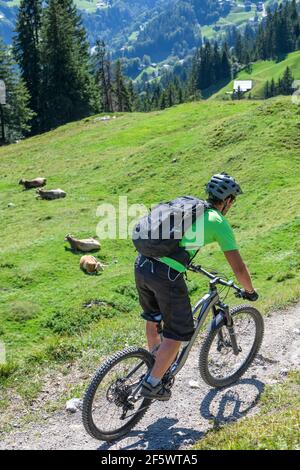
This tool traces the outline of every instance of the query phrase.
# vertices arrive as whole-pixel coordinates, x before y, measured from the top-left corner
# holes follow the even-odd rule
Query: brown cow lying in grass
[[[88,274],[92,275],[93,274],[99,274],[97,273],[104,270],[104,265],[98,261],[95,257],[88,255],[86,255],[81,258],[80,262],[80,266],[81,270]]]
[[[29,180],[21,179],[19,182],[20,185],[23,185],[24,189],[27,190],[31,189],[44,187],[47,183],[47,179],[45,178],[36,178],[32,180]]]
[[[93,251],[98,251],[102,248],[101,247],[100,243],[96,240],[92,238],[79,240],[74,237],[70,234],[69,234],[65,237],[65,241],[69,241],[72,250],[75,251],[85,252],[85,253]]]
[[[59,189],[51,190],[37,189],[37,191],[36,191],[38,195],[37,198],[45,199],[46,200],[51,200],[65,198],[67,194],[63,190]]]

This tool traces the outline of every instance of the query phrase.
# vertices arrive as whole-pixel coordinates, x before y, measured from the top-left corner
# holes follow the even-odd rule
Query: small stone
[[[269,385],[274,385],[278,384],[278,381],[275,379],[270,379],[268,382]]]
[[[11,208],[15,207],[15,204],[13,203],[8,203],[7,207]]]
[[[182,444],[184,446],[190,446],[194,444],[195,443],[194,439],[185,439]]]
[[[190,388],[195,389],[200,389],[200,384],[196,381],[191,380],[189,383]]]
[[[177,159],[175,157],[172,161],[172,163],[176,163],[177,161]]]
[[[74,398],[70,400],[66,403],[66,410],[71,413],[75,413],[79,410],[81,409],[82,404],[82,400],[81,400],[77,398]]]
[[[288,369],[284,369],[284,368],[280,370],[280,375],[283,376],[287,376],[289,371]]]
[[[298,334],[300,335],[300,329],[299,328],[295,328],[293,331],[293,333]]]

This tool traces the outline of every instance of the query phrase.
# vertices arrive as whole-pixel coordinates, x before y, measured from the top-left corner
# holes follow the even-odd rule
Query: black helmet
[[[206,186],[206,191],[208,194],[213,196],[220,200],[224,201],[227,197],[231,196],[235,197],[243,193],[239,185],[234,178],[230,176],[226,173],[222,173],[214,175]]]

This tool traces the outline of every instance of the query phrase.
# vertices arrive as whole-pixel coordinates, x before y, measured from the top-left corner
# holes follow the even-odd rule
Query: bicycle
[[[185,364],[191,349],[210,311],[213,315],[200,350],[199,359],[199,369],[202,379],[210,386],[216,388],[224,388],[236,382],[247,370],[254,360],[260,348],[263,339],[264,329],[264,324],[262,316],[258,310],[249,305],[239,305],[232,309],[220,299],[220,295],[217,288],[218,284],[235,290],[236,297],[243,298],[243,292],[233,281],[229,281],[217,276],[217,272],[210,273],[201,267],[191,264],[188,269],[193,272],[203,274],[209,278],[209,292],[202,297],[193,308],[195,330],[192,339],[183,345],[174,362],[166,373],[162,380],[167,388],[171,389],[175,381],[175,377]],[[155,360],[154,355],[145,349],[137,347],[130,347],[115,354],[104,362],[92,380],[84,396],[82,413],[83,423],[86,430],[95,439],[108,442],[118,439],[128,433],[142,418],[154,401],[140,397],[139,393],[143,380],[153,367]],[[160,334],[162,330],[162,320],[158,317],[157,326]],[[249,325],[253,330],[248,330]]]

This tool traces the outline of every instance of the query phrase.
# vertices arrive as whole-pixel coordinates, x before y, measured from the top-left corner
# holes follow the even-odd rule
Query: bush
[[[17,369],[17,365],[11,362],[8,362],[4,364],[0,364],[0,382],[4,382],[6,380],[11,376],[12,376]]]
[[[126,285],[120,286],[117,288],[116,288],[115,292],[132,299],[135,301],[139,300],[138,299],[138,296],[136,287],[134,285],[130,284]]]
[[[17,300],[17,301],[12,302],[9,304],[8,317],[10,320],[22,323],[32,319],[36,317],[38,314],[40,310],[39,306],[30,302],[22,301]]]
[[[44,324],[44,326],[51,329],[55,333],[62,335],[72,335],[76,333],[84,331],[90,327],[91,323],[96,322],[104,318],[111,318],[117,315],[121,312],[127,312],[131,309],[123,305],[98,299],[95,300],[91,300],[85,303],[82,308],[76,311],[73,310],[65,312],[60,311],[53,314]]]
[[[73,343],[70,343],[59,339],[55,340],[45,348],[45,353],[49,359],[49,360],[53,360],[57,362],[62,362],[71,361],[81,356],[80,348]]]

